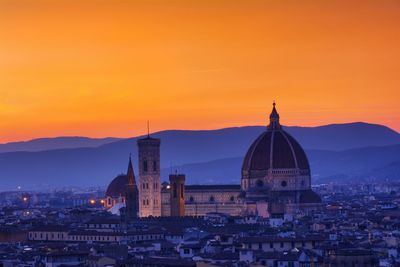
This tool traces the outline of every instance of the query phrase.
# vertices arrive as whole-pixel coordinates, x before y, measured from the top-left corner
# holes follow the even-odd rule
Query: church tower
[[[126,222],[130,222],[132,219],[137,218],[138,214],[138,189],[136,184],[134,172],[132,162],[130,156],[129,161],[127,175],[128,185],[127,183],[125,199],[126,205],[125,218]]]
[[[139,172],[139,217],[157,216],[161,216],[161,197],[160,174],[160,139],[153,138],[148,135],[148,136],[137,141],[138,146]]]
[[[170,188],[170,216],[179,217],[185,216],[185,175],[183,174],[171,174],[170,176],[169,174]]]

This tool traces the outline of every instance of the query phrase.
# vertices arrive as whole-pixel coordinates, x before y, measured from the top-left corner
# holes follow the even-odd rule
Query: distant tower
[[[185,175],[183,174],[175,174],[169,176],[170,186],[170,207],[171,209],[170,216],[185,216],[185,189],[184,191],[185,185]]]
[[[137,141],[139,153],[138,152],[139,160],[139,217],[157,216],[161,216],[161,197],[160,174],[160,139],[152,138],[148,133],[147,137],[140,139]]]
[[[125,199],[126,205],[125,218],[127,222],[131,221],[132,219],[137,218],[138,214],[138,189],[136,184],[134,172],[132,164],[131,158],[130,156],[129,161],[127,175],[128,185],[127,183]]]

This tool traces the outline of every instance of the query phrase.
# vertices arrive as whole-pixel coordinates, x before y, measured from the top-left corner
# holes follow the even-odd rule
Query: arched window
[[[211,196],[209,200],[211,202],[215,202],[215,200],[214,196]]]
[[[156,172],[157,170],[157,161],[153,161],[153,171]]]
[[[143,171],[146,172],[148,171],[148,164],[146,160],[144,161],[143,162]]]
[[[261,180],[257,180],[256,185],[258,187],[263,187],[264,185],[263,181]]]
[[[230,199],[231,202],[234,202],[235,200],[234,196],[231,196]]]
[[[193,196],[190,196],[189,200],[190,202],[194,202],[194,200]]]
[[[281,184],[282,187],[286,187],[287,186],[287,182],[286,181],[282,181]]]

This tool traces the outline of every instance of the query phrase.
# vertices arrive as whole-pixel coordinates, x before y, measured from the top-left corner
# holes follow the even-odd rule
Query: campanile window
[[[173,197],[176,198],[177,198],[177,185],[175,182],[173,185]]]

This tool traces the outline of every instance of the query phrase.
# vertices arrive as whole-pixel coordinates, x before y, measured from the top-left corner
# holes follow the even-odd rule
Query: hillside
[[[115,175],[126,171],[128,157],[131,152],[135,163],[137,154],[136,138],[130,138],[110,142],[96,147],[87,147],[54,149],[45,151],[27,152],[12,152],[0,153],[0,190],[15,188],[20,185],[26,188],[36,189],[57,186],[78,185],[76,186],[106,185]],[[400,160],[400,152],[395,144],[400,144],[400,135],[386,127],[362,123],[332,125],[317,127],[286,127],[287,131],[291,133],[306,149],[311,163],[314,180],[336,177],[349,177],[379,168]],[[187,173],[189,183],[205,183],[238,182],[240,175],[241,160],[251,143],[266,127],[252,126],[250,127],[230,128],[206,131],[182,131],[178,130],[164,131],[152,135],[162,139],[161,151],[163,174],[162,179],[166,179],[172,165]]]

